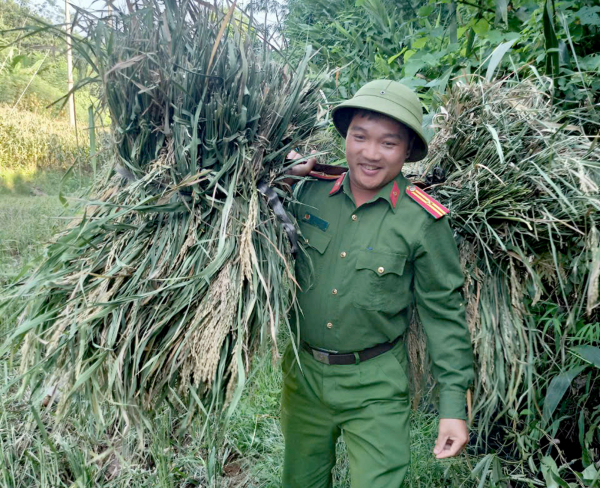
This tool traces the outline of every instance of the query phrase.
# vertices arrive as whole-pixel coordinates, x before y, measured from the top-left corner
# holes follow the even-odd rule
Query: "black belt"
[[[332,365],[344,365],[357,364],[360,362],[368,360],[380,355],[390,350],[398,343],[402,336],[402,335],[391,342],[386,342],[357,352],[343,353],[337,353],[317,348],[312,347],[303,340],[301,344],[303,349],[310,353],[313,357],[313,358],[322,363]]]

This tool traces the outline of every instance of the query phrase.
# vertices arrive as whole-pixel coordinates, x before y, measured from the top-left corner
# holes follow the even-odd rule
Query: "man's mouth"
[[[359,166],[364,173],[368,175],[372,175],[376,173],[381,169],[381,167],[373,165],[367,164],[359,164]]]

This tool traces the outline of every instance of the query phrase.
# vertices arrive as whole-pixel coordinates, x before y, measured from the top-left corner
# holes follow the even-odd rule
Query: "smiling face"
[[[349,174],[352,191],[371,197],[399,174],[409,153],[412,142],[412,132],[402,124],[382,114],[360,110],[353,117],[347,132],[346,143],[346,157],[350,171]]]

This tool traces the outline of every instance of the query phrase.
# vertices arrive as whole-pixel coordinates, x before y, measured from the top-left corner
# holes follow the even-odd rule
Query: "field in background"
[[[33,112],[16,108],[0,102],[0,188],[11,189],[15,179],[28,179],[37,170],[65,170],[73,165],[84,167],[88,165],[89,153],[89,138],[86,121],[79,129],[77,135],[67,121],[54,118],[47,112]]]
[[[219,436],[224,444],[217,449],[200,436],[202,425],[193,425],[182,439],[172,437],[171,420],[167,413],[159,417],[153,433],[146,432],[146,445],[140,450],[135,433],[113,432],[111,427],[101,428],[91,419],[76,411],[70,412],[64,421],[57,424],[53,415],[56,406],[41,410],[39,424],[26,401],[14,401],[4,394],[0,396],[0,487],[66,486],[139,487],[188,487],[197,486],[242,487],[279,487],[283,457],[283,443],[278,420],[281,377],[279,366],[271,364],[270,353],[265,353],[255,369],[237,412]],[[5,285],[25,264],[43,253],[44,246],[73,213],[72,207],[64,208],[57,197],[63,171],[38,170],[31,171],[0,170],[0,286]],[[468,479],[475,460],[464,456],[442,462],[436,461],[431,453],[437,430],[437,415],[420,411],[414,413],[411,445],[412,461],[407,488],[444,488],[475,487],[479,481]],[[76,197],[91,181],[90,175],[76,173],[63,184],[65,193]],[[344,446],[340,442],[341,459],[336,469],[336,488],[349,487],[349,478]],[[3,388],[16,378],[15,366],[6,357],[0,359],[0,384]],[[0,338],[15,327],[0,315]],[[103,409],[110,425],[111,409]],[[15,384],[9,391],[15,392],[19,385]]]

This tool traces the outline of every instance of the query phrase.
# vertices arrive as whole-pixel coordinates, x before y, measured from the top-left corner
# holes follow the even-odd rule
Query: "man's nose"
[[[381,156],[379,145],[375,142],[368,142],[363,148],[363,157],[371,161],[378,161]]]

